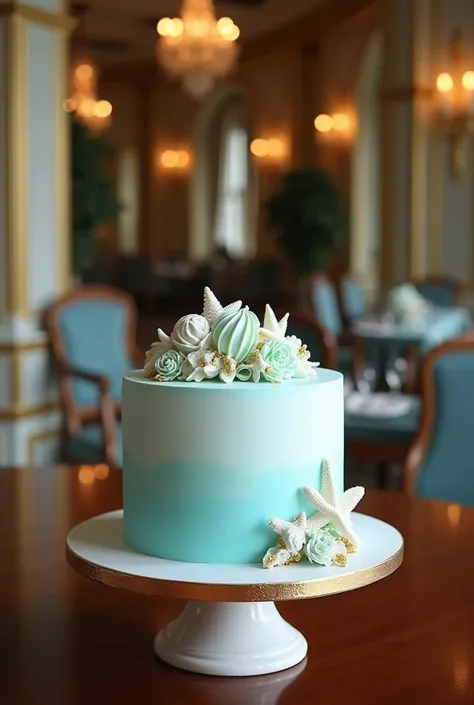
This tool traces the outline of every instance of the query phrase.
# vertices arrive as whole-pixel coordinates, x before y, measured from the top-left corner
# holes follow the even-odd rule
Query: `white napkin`
[[[385,335],[390,333],[393,331],[394,325],[390,322],[379,320],[362,319],[354,322],[353,327],[354,333],[380,335]]]
[[[362,394],[358,392],[354,392],[345,398],[345,411],[350,414],[356,416],[375,418],[391,418],[404,415],[410,410],[411,404],[411,400],[402,394],[386,393],[380,393]]]

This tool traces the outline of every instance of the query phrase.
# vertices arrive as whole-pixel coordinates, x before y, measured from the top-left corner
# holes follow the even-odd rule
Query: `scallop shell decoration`
[[[212,325],[213,342],[219,353],[230,356],[237,363],[244,361],[256,346],[258,339],[258,333],[260,325],[259,321],[256,315],[247,306],[236,311],[232,310],[223,312]]]

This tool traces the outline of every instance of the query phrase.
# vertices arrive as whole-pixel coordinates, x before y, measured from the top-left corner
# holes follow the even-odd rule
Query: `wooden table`
[[[288,672],[250,679],[218,679],[188,674],[164,665],[153,656],[152,643],[156,632],[180,611],[182,604],[173,600],[158,599],[119,591],[88,581],[75,574],[65,561],[64,540],[69,529],[84,519],[121,506],[121,474],[99,466],[96,479],[91,468],[56,468],[37,470],[0,471],[0,526],[2,549],[0,568],[0,702],[5,705],[199,705],[294,705],[305,702],[323,705],[450,705],[474,703],[474,511],[440,503],[412,500],[400,495],[369,492],[360,509],[393,524],[405,535],[406,549],[403,566],[391,577],[358,591],[315,600],[279,604],[282,614],[308,637],[309,648],[307,661]]]

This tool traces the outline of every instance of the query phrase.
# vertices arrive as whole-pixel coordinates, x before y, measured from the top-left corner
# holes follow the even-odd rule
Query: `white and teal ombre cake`
[[[254,314],[237,303],[223,309],[212,293],[206,288],[204,314],[186,316],[176,323],[170,338],[159,329],[159,340],[147,354],[144,369],[125,375],[123,385],[124,530],[126,543],[135,550],[162,558],[188,562],[231,563],[264,562],[265,567],[288,564],[304,557],[320,564],[339,561],[357,545],[357,537],[351,534],[350,513],[357,497],[340,496],[343,490],[343,378],[338,372],[316,368],[301,340],[286,336],[287,317],[278,322],[269,306],[262,327]]]

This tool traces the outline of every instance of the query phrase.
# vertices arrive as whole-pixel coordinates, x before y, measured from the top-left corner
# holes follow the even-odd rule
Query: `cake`
[[[123,382],[123,480],[124,540],[130,547],[145,554],[176,561],[222,564],[259,563],[266,568],[285,565],[305,558],[316,565],[345,564],[348,554],[359,546],[350,521],[350,513],[363,494],[362,487],[344,491],[343,462],[343,378],[339,372],[320,368],[302,341],[287,334],[288,314],[279,321],[268,305],[262,327],[255,314],[238,301],[224,308],[206,287],[203,313],[186,315],[177,322],[170,336],[158,328],[158,340],[148,351],[143,369],[125,374]]]

